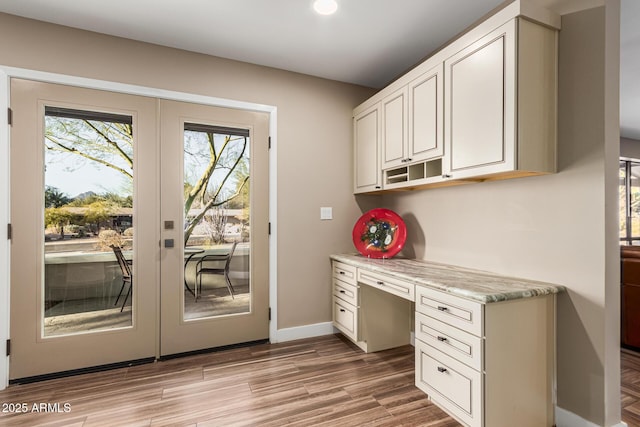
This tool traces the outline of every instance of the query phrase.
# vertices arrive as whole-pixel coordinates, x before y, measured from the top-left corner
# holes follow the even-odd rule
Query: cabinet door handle
[[[442,178],[450,178],[453,177],[449,174],[444,174],[443,173]]]
[[[437,369],[439,372],[443,373],[447,372],[447,369],[443,367],[438,366]]]
[[[443,342],[447,341],[447,338],[446,337],[438,336],[437,335],[437,340]]]
[[[437,306],[437,309],[440,311],[444,311],[442,312],[448,311],[448,308],[444,306]]]
[[[381,189],[381,186],[375,186],[375,189]]]
[[[408,158],[407,157],[406,162],[408,162],[412,161],[412,158]]]

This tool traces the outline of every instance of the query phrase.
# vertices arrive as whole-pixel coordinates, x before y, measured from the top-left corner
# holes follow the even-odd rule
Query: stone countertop
[[[331,259],[366,270],[385,274],[419,285],[446,292],[464,298],[484,303],[488,303],[560,293],[566,291],[563,286],[542,282],[505,276],[490,272],[431,262],[412,259],[395,258],[389,259],[373,259],[354,254],[335,254],[330,256]]]

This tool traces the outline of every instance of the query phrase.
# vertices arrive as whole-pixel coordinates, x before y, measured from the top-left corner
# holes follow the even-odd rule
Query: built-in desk
[[[462,423],[469,426],[553,426],[554,419],[555,377],[555,295],[565,289],[561,286],[448,265],[408,259],[370,259],[357,255],[332,255],[333,322],[335,327],[367,353],[411,343],[411,331],[415,334],[416,386],[425,392],[429,398]]]

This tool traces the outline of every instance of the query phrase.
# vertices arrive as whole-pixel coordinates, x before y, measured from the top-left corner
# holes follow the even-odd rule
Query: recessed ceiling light
[[[338,5],[335,0],[315,0],[313,7],[315,11],[319,14],[324,15],[330,15],[336,12]]]

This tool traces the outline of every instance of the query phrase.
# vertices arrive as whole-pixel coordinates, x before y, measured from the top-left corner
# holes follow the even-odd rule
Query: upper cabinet
[[[381,180],[380,155],[380,120],[379,113],[380,107],[378,103],[354,114],[353,122],[354,146],[354,194],[369,192],[380,191],[382,187]]]
[[[387,170],[395,167],[408,165],[443,155],[443,129],[442,125],[443,109],[443,71],[442,64],[439,65],[421,75],[417,78],[389,95],[382,100],[382,119],[383,127],[382,142],[383,160],[382,169]]]
[[[555,172],[556,168],[556,32],[549,28],[538,25],[524,19],[514,19],[501,26],[449,58],[445,62],[445,114],[444,124],[448,174],[451,179],[466,178],[501,178]]]
[[[408,96],[406,85],[383,99],[381,103],[382,119],[382,143],[383,161],[382,168],[385,169],[405,163],[409,160],[408,157]]]
[[[445,109],[448,113],[445,119],[445,140],[447,145],[449,170],[452,178],[467,177],[482,173],[488,173],[506,170],[513,170],[516,166],[514,161],[515,93],[515,33],[516,21],[512,20],[456,54],[445,61],[446,79],[445,88],[447,95],[445,101]]]
[[[442,156],[444,151],[443,146],[443,129],[442,125],[443,119],[443,68],[440,64],[411,81],[408,85],[408,125],[409,129],[408,138],[408,162],[417,162]]]
[[[444,48],[354,110],[355,178],[355,193],[375,191],[422,188],[556,172],[557,29],[560,25],[559,16],[520,0],[515,1]],[[377,137],[364,140],[358,122],[365,113],[374,110],[378,113]],[[363,185],[363,170],[374,164],[371,157],[374,152],[381,156],[377,172],[367,168],[367,184]],[[359,157],[363,152],[366,160]]]

